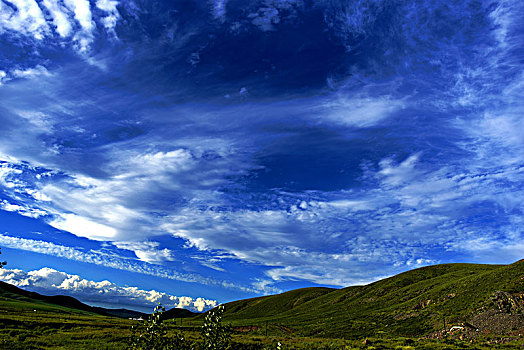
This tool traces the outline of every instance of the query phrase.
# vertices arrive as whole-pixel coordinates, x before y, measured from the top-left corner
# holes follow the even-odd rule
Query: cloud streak
[[[39,253],[81,262],[108,267],[121,270],[173,280],[227,288],[246,290],[250,289],[230,283],[230,282],[207,278],[194,274],[188,274],[180,273],[172,269],[155,264],[143,263],[134,259],[124,258],[108,252],[81,249],[57,244],[50,242],[9,236],[0,234],[0,245],[5,247]],[[160,255],[166,255],[165,250],[156,255],[154,251],[149,250],[143,253],[148,260],[156,260],[153,257]],[[129,244],[118,244],[127,249],[131,248]],[[141,245],[142,250],[145,245],[145,243]],[[153,242],[152,246],[157,246]]]

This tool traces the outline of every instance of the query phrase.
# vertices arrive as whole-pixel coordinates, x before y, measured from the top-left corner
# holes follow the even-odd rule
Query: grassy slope
[[[75,309],[84,311],[90,314],[96,314],[106,316],[110,316],[126,318],[131,317],[143,317],[147,314],[131,310],[123,309],[110,309],[90,306],[81,302],[73,297],[61,295],[49,296],[39,294],[39,293],[27,291],[10,284],[0,281],[0,300],[4,299],[7,300],[18,300],[32,302],[41,303]]]
[[[328,288],[312,287],[293,290],[277,295],[254,298],[237,301],[226,304],[227,315],[235,319],[258,318],[269,318],[280,314],[284,312],[293,310],[307,302],[332,292],[336,291],[336,289]]]
[[[101,316],[95,313],[49,302],[32,298],[30,292],[19,294],[15,288],[0,289],[0,349],[48,349],[63,348],[92,349],[122,349],[125,345],[125,340],[128,336],[131,321],[112,317]],[[75,302],[68,299],[48,298],[63,303]]]
[[[274,325],[286,326],[297,335],[314,335],[338,337],[354,337],[388,335],[423,335],[433,330],[443,328],[443,317],[448,324],[469,319],[478,309],[488,304],[494,292],[500,290],[514,293],[524,291],[524,260],[509,265],[447,264],[426,267],[406,272],[365,286],[350,287],[338,290],[311,288],[289,292],[273,296],[238,301],[227,304],[225,319],[239,325],[262,325],[267,321]]]
[[[40,301],[32,301],[21,299],[10,299],[3,296],[0,300],[0,349],[53,349],[57,348],[72,349],[120,349],[124,348],[131,321],[112,317],[102,316],[80,310],[55,305]]]

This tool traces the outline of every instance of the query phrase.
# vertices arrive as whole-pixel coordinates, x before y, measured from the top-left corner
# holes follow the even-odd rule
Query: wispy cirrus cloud
[[[221,281],[216,279],[204,277],[197,274],[180,273],[170,268],[155,264],[139,261],[136,259],[125,258],[109,251],[105,252],[99,250],[83,249],[53,243],[47,241],[22,238],[0,234],[0,245],[8,248],[24,250],[53,256],[112,268],[131,272],[185,282],[197,283],[205,285],[216,286],[220,286],[228,288],[252,291],[248,288],[236,285],[227,281]],[[120,244],[123,249],[134,250],[144,249],[145,244],[140,245],[139,249],[129,244]],[[149,258],[155,255],[155,251],[150,249],[143,253]],[[165,251],[159,250],[157,255],[166,255]],[[156,246],[153,242],[152,246],[156,248]]]

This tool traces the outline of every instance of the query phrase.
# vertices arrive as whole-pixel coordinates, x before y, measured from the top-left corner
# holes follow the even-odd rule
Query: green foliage
[[[140,321],[140,323],[131,327],[131,335],[128,341],[129,349],[136,350],[154,350],[169,349],[186,350],[193,349],[193,345],[187,341],[177,332],[173,335],[169,334],[167,324],[162,321],[162,313],[165,312],[165,308],[159,304],[154,310],[152,314],[145,320]]]
[[[231,325],[222,325],[222,315],[225,309],[223,305],[221,305],[212,310],[206,315],[203,326],[201,328],[201,333],[203,341],[202,346],[203,350],[225,350],[231,345],[231,335],[232,329]]]
[[[2,267],[4,266],[8,263],[5,261],[1,262],[0,263],[0,268],[4,268]],[[1,253],[1,247],[0,249],[0,255]]]

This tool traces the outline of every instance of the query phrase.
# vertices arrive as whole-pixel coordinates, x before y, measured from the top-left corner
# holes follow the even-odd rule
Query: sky
[[[456,262],[506,264],[524,258],[524,3],[519,0],[342,0],[187,0],[167,1],[125,0],[0,0],[0,257],[9,263],[0,272],[0,280],[44,294],[67,294],[89,304],[149,311],[159,302],[166,306],[202,311],[228,301],[312,286],[342,287],[365,284],[420,266]]]

